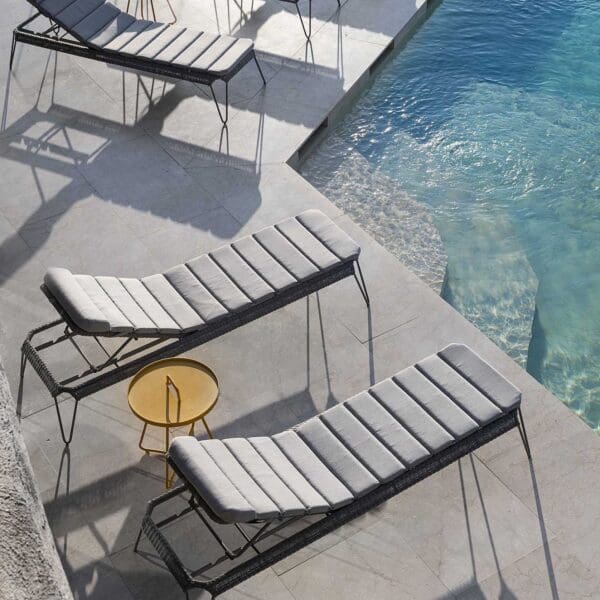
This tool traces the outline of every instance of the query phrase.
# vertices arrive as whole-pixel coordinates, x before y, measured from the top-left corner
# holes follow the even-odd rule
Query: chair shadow
[[[118,141],[124,134],[138,128],[142,131],[147,120],[152,118],[155,127],[158,114],[163,121],[175,107],[163,111],[163,105],[168,105],[175,88],[162,95],[152,108],[132,126],[122,125],[115,130],[115,123],[106,119],[54,104],[49,111],[41,112],[35,107],[11,126],[4,129],[5,136],[0,140],[0,155],[2,159],[23,163],[30,167],[39,194],[39,205],[28,216],[13,236],[8,236],[0,245],[0,255],[11,257],[10,264],[3,265],[2,277],[7,278],[26,264],[37,253],[51,234],[53,227],[68,210],[89,196],[91,191],[106,202],[129,207],[161,217],[167,222],[175,220],[187,224],[191,220],[185,210],[179,215],[168,202],[155,201],[152,197],[134,197],[113,185],[108,193],[93,189],[82,176],[74,172],[74,168],[92,166],[99,171],[111,172],[111,167],[119,163]],[[256,164],[237,158],[228,156],[228,128],[222,127],[219,151],[212,151],[160,135],[154,137],[161,146],[170,144],[172,149],[217,165],[247,172],[246,212],[251,216],[261,204],[259,188],[260,172],[256,172]],[[39,180],[38,171],[49,171],[70,181],[51,197],[46,197]],[[100,139],[99,146],[90,153],[80,152],[68,141],[73,130]],[[37,122],[51,123],[37,138],[20,132],[24,126]],[[231,229],[231,224],[215,223],[210,231],[221,238],[233,237],[238,231]],[[23,233],[42,221],[46,227],[36,227],[35,247],[28,244],[28,251],[23,251]],[[192,225],[203,230],[208,230],[201,219],[195,219]],[[257,152],[261,149],[262,130],[258,129]],[[197,200],[191,197],[188,202],[191,206]]]
[[[137,74],[133,102],[135,106],[133,124],[126,124],[128,116],[127,103],[132,101],[132,95],[126,91],[125,69],[114,69],[122,74],[122,123],[64,106],[55,101],[55,89],[60,83],[57,73],[58,54],[48,52],[34,107],[12,123],[8,123],[11,84],[15,75],[8,73],[1,123],[0,158],[29,165],[33,177],[32,190],[37,190],[40,202],[13,236],[9,236],[0,246],[0,254],[11,257],[11,263],[2,267],[2,278],[8,278],[27,263],[50,236],[53,222],[58,222],[63,214],[90,194],[90,181],[81,170],[91,168],[96,175],[111,172],[122,159],[119,150],[119,141],[133,133],[150,135],[185,171],[187,159],[195,164],[221,166],[247,172],[246,185],[248,189],[244,214],[250,216],[257,211],[261,203],[259,184],[261,173],[265,121],[267,117],[301,123],[305,121],[305,109],[297,111],[290,109],[285,99],[278,100],[278,94],[258,85],[246,95],[232,94],[231,104],[243,111],[255,112],[257,117],[248,136],[242,140],[247,155],[248,139],[255,135],[253,159],[239,158],[230,152],[231,125],[221,127],[215,150],[176,139],[162,133],[167,120],[187,98],[203,93],[198,85],[181,82],[167,90],[168,82],[164,79]],[[189,223],[190,215],[174,212],[169,202],[157,202],[153,195],[159,193],[150,188],[147,193],[133,199],[130,189],[110,185],[110,191],[93,189],[94,194],[107,202],[154,214],[164,219]],[[260,57],[267,63],[272,62],[278,73],[305,71],[305,62],[286,59],[282,67],[282,58],[262,52]],[[49,198],[44,191],[41,174],[47,171],[71,181]],[[71,139],[73,131],[99,139],[93,151],[81,151]],[[320,67],[310,75],[330,85],[331,81],[342,83],[335,70]],[[37,227],[35,249],[28,244],[28,251],[23,251],[23,233],[42,220],[47,227]],[[42,91],[50,96],[50,108],[44,112],[38,108]],[[231,229],[217,230],[212,232],[223,239],[233,237],[237,232]],[[33,135],[28,132],[39,123],[48,124],[40,134]],[[192,226],[204,229],[203,219],[195,219]],[[318,124],[309,120],[310,127]]]

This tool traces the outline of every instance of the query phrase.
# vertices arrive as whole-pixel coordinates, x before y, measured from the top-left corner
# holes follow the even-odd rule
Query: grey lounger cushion
[[[290,430],[268,437],[200,441],[190,436],[177,437],[170,445],[169,456],[180,472],[218,518],[226,523],[265,520],[326,512],[349,503],[409,470],[419,463],[520,405],[520,391],[468,347],[460,344],[452,345]]]
[[[232,70],[253,48],[252,40],[224,35],[212,34],[198,30],[179,27],[137,19],[131,15],[123,12],[110,2],[103,0],[30,0],[37,8],[62,26],[81,42],[93,48],[97,48],[122,54],[209,73],[218,77]]]
[[[93,277],[89,275],[75,275],[63,268],[49,268],[44,280],[45,286],[75,324],[86,332],[110,334],[173,335],[198,330],[219,319],[223,319],[340,265],[358,259],[360,247],[330,219],[318,210],[308,210],[301,214],[172,268],[164,273],[141,278]]]

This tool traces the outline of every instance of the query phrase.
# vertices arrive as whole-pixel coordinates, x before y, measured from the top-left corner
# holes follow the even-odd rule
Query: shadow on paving
[[[179,586],[144,537],[139,555],[133,554],[133,547],[147,501],[165,492],[162,459],[143,455],[138,464],[119,469],[90,483],[73,489],[72,465],[79,463],[79,468],[85,467],[77,457],[76,450],[65,447],[60,458],[56,483],[52,496],[44,505],[66,573],[76,598],[104,598],[106,586],[94,592],[98,579],[104,576],[109,580],[116,576],[115,569],[137,598],[182,598]],[[269,424],[274,410],[278,413],[280,427],[289,427],[297,423],[297,411],[310,416],[316,411],[310,395],[303,391],[269,406],[261,408],[214,429],[215,438],[237,436],[264,435],[266,431],[258,429],[258,423]],[[216,559],[220,555],[219,547],[206,528],[194,514],[165,527],[166,533],[189,568],[196,569]],[[186,506],[182,499],[177,498],[155,510],[158,519],[179,511]],[[232,548],[244,541],[233,527],[217,526],[218,531]],[[283,414],[288,416],[288,423],[281,422]],[[294,410],[285,410],[285,406],[293,406]]]
[[[62,455],[54,498],[44,505],[57,540],[57,545],[76,598],[102,598],[104,592],[96,591],[95,583],[99,577],[120,579],[135,598],[179,598],[183,596],[177,584],[147,540],[143,536],[139,554],[133,553],[133,544],[137,535],[146,501],[164,491],[162,478],[146,471],[148,462],[158,462],[155,458],[143,457],[139,465],[122,469],[74,491],[70,491],[71,454],[66,448]],[[462,598],[472,600],[482,600],[489,597],[479,581],[473,546],[463,469],[471,468],[475,476],[474,483],[482,510],[489,543],[496,565],[495,573],[488,578],[499,577],[499,597],[508,600],[518,598],[503,578],[487,514],[486,501],[482,492],[472,456],[468,456],[458,463],[466,523],[464,534],[471,549],[472,579],[438,599]],[[197,517],[193,513],[165,526],[163,531],[190,571],[214,563],[221,553],[216,541]],[[75,568],[69,560],[70,537],[81,524],[81,519],[72,515],[80,510],[85,526],[105,553],[102,557]],[[544,550],[549,588],[553,600],[559,598],[543,513],[540,503],[534,467],[530,468],[536,501],[539,527]],[[112,544],[106,541],[96,524],[108,521],[116,514],[127,513]],[[154,516],[160,519],[181,511],[185,506],[184,498],[179,497],[157,508]],[[239,533],[231,526],[216,525],[217,532],[231,548],[244,542]],[[263,549],[315,521],[315,517],[309,517],[298,522],[274,536],[274,541],[263,545]],[[247,435],[244,417],[218,431],[218,436],[239,434],[241,430]],[[213,575],[242,562],[250,555],[245,555],[240,559],[220,565],[206,572]],[[329,545],[335,544],[356,531],[351,529],[336,537]],[[273,407],[265,407],[259,411],[261,420],[267,417]],[[148,480],[149,485],[140,489],[139,476]],[[385,504],[371,511],[371,517],[385,509]],[[313,556],[326,549],[323,545],[314,548]],[[294,397],[284,402],[297,402],[302,398]],[[249,525],[245,531],[252,535],[253,526]]]
[[[76,432],[75,449],[65,449],[60,457],[53,497],[46,502],[45,506],[62,560],[77,598],[103,598],[111,585],[123,585],[137,598],[162,599],[183,597],[178,586],[148,541],[143,539],[139,555],[132,551],[147,501],[165,492],[161,458],[144,456],[135,464],[115,470],[88,483],[89,475],[85,475],[83,485],[71,485],[78,477],[72,473],[72,463],[77,465],[78,472],[85,471],[90,459],[87,444],[80,445],[81,437],[105,436],[107,440],[93,440],[100,453],[105,446],[118,446],[128,441],[114,438],[117,432],[105,431],[101,422],[90,422],[88,417],[83,431]],[[478,580],[475,539],[481,538],[473,529],[476,518],[470,516],[470,511],[480,512],[467,498],[477,498],[483,518],[483,525],[494,562],[494,574],[487,574],[485,580],[497,575],[500,581],[502,598],[516,598],[504,581],[484,495],[472,454],[458,462],[458,476],[466,525],[462,533],[470,551],[472,579],[439,600],[461,598],[478,600],[487,597]],[[316,414],[319,403],[311,394],[310,356],[306,354],[307,379],[305,389],[264,406],[249,410],[244,414],[212,428],[216,438],[269,435],[292,426]],[[165,534],[189,569],[197,569],[215,561],[220,554],[220,548],[207,529],[193,513],[165,527]],[[558,596],[548,537],[534,466],[530,462],[530,472],[552,599]],[[350,522],[348,529],[333,533],[328,541],[313,546],[311,557],[357,532]],[[157,508],[155,516],[158,521],[185,508],[184,500],[177,498]],[[232,548],[244,542],[233,527],[218,525],[216,530]],[[331,407],[345,398],[337,398],[332,390],[325,351],[326,407]],[[313,517],[300,521],[290,528],[279,532],[273,541],[277,541],[309,524]],[[318,324],[316,334],[325,343],[320,304],[317,300]],[[386,510],[384,503],[369,513],[372,518]],[[307,301],[307,337],[311,333]],[[96,582],[103,577],[103,586],[97,592]],[[217,566],[220,573],[231,562]],[[370,351],[369,366],[373,365],[372,351]],[[466,470],[472,473],[472,479],[466,477]],[[98,549],[95,553],[89,550],[92,545]]]
[[[49,216],[57,219],[90,194],[90,185],[94,194],[107,202],[152,214],[164,219],[189,224],[192,220],[189,211],[194,209],[195,198],[191,197],[180,214],[165,198],[172,184],[174,193],[184,194],[182,178],[190,185],[193,180],[178,163],[178,158],[218,167],[228,167],[245,173],[245,215],[255,214],[261,203],[259,184],[261,172],[264,120],[266,115],[283,120],[303,115],[303,111],[295,111],[282,99],[270,98],[268,89],[261,89],[251,100],[239,99],[240,108],[258,112],[258,122],[243,144],[254,153],[253,160],[231,156],[229,149],[229,135],[234,125],[222,126],[216,149],[212,150],[161,134],[165,122],[185,99],[203,93],[196,85],[178,84],[167,91],[167,81],[153,78],[149,84],[138,74],[135,95],[135,122],[127,126],[125,76],[123,71],[123,124],[92,114],[82,112],[54,102],[54,93],[49,109],[41,112],[37,105],[10,125],[6,124],[10,100],[10,76],[6,90],[0,142],[0,158],[28,165],[33,176],[31,191],[39,196],[39,203],[18,229],[17,235],[7,238],[0,246],[0,254],[15,259],[2,268],[2,276],[8,278],[32,258],[52,233]],[[152,173],[143,163],[145,156],[123,156],[123,142],[148,133],[157,144],[156,149],[175,157],[173,173]],[[46,197],[41,181],[44,171],[72,180],[50,197]],[[116,175],[126,179],[124,161],[132,161],[132,167],[148,174],[147,180],[136,182],[126,181],[120,182],[107,179]],[[47,227],[36,229],[35,248],[23,253],[22,233],[41,221],[46,221]],[[338,81],[335,87],[343,85],[334,71],[311,66],[309,77]],[[211,232],[221,238],[232,238],[237,232],[229,224],[217,223]],[[93,151],[79,149],[76,141],[70,141],[79,134],[95,139]],[[49,75],[50,54],[39,93],[48,77],[52,86],[61,86],[55,63],[53,74]],[[307,68],[305,63],[287,60],[283,70],[293,71]],[[139,116],[138,107],[146,101],[149,107]],[[192,226],[203,228],[203,220],[193,219]],[[157,162],[157,156],[149,156],[147,160]],[[30,129],[42,132],[31,135]],[[155,171],[161,171],[158,162]]]

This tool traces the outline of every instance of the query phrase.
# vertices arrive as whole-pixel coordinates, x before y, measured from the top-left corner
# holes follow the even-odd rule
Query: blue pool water
[[[411,236],[422,252],[423,236],[413,227],[409,236],[403,228],[407,197],[429,210],[448,260],[442,295],[596,429],[600,427],[600,6],[599,0],[445,0],[382,71],[354,107],[303,166],[303,174],[394,252],[401,237],[400,257],[410,254]]]

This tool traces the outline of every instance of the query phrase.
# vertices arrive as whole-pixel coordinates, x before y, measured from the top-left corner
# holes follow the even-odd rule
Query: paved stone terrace
[[[600,438],[286,164],[337,103],[362,82],[371,64],[425,4],[419,0],[348,0],[338,12],[334,0],[314,0],[315,24],[312,48],[306,46],[293,7],[276,1],[174,0],[179,23],[254,38],[269,81],[264,90],[251,64],[233,80],[230,131],[223,132],[206,90],[192,84],[167,82],[30,47],[18,48],[15,75],[8,80],[7,64],[0,75],[4,105],[0,143],[0,295],[1,353],[15,393],[21,340],[29,329],[54,317],[38,288],[47,266],[60,264],[75,271],[121,275],[152,273],[309,207],[320,207],[361,243],[372,308],[368,313],[352,280],[346,280],[191,352],[212,366],[221,379],[222,396],[209,421],[218,436],[266,434],[290,426],[453,341],[468,342],[523,390],[523,408],[535,460],[529,466],[516,430],[416,486],[369,514],[232,590],[224,597],[291,600],[343,598],[599,598],[598,543],[600,536]],[[76,434],[69,452],[62,450],[53,406],[36,377],[29,372],[23,402],[23,430],[57,545],[74,592],[79,599],[163,599],[183,597],[175,582],[157,561],[131,553],[146,501],[162,491],[163,466],[158,458],[143,456],[137,446],[140,424],[127,408],[125,382],[81,402]],[[191,554],[206,551],[210,544],[201,527],[189,520],[169,528],[169,535]],[[0,46],[8,62],[11,28],[31,13],[25,0],[3,0]],[[161,17],[169,18],[163,0],[155,0]]]

